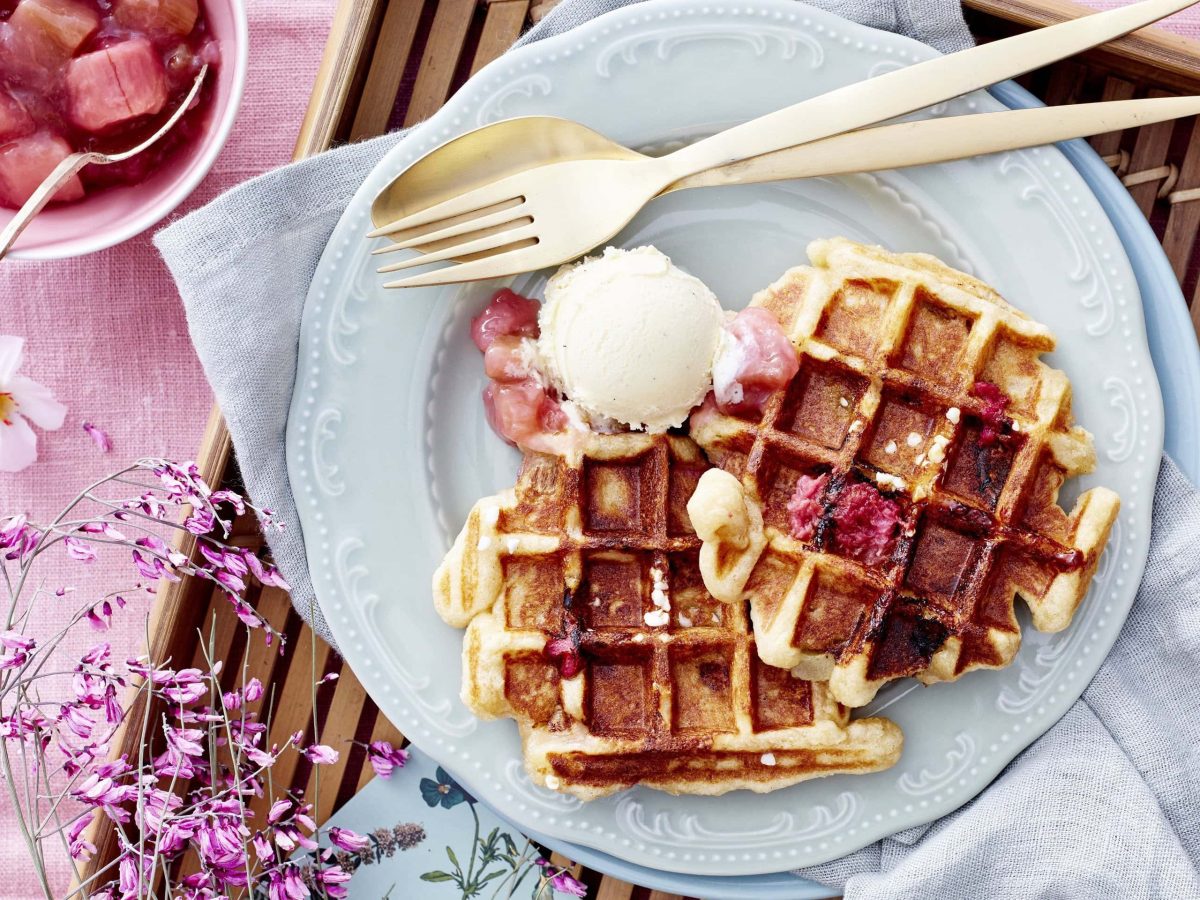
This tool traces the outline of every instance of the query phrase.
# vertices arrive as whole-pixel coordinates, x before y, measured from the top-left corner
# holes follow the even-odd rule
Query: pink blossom
[[[374,741],[368,747],[368,759],[377,776],[385,779],[389,778],[395,768],[401,768],[407,763],[409,756],[408,751],[401,748],[395,748],[387,741]]]
[[[113,600],[102,600],[85,613],[92,631],[107,631],[113,623]],[[118,606],[125,606],[125,599],[120,597],[115,599]]]
[[[184,522],[184,527],[191,533],[197,535],[206,535],[213,531],[216,522],[216,518],[212,510],[206,507],[199,507]]]
[[[73,704],[69,704],[61,707],[62,722],[71,733],[84,740],[89,739],[95,726],[94,720],[78,706]]]
[[[262,620],[246,602],[240,598],[231,596],[232,605],[238,618],[246,625],[251,628],[258,628],[264,624]],[[270,632],[267,639],[269,644],[271,637]]]
[[[48,389],[28,378],[17,374],[22,362],[24,340],[18,337],[0,335],[0,471],[17,472],[31,465],[37,458],[37,437],[30,426],[29,420],[44,430],[56,430],[62,426],[67,408],[55,400]]]
[[[152,787],[144,791],[143,798],[143,807],[140,814],[142,830],[156,835],[161,832],[168,816],[178,810],[182,805],[181,797],[161,789]]]
[[[253,677],[247,683],[244,692],[244,697],[247,702],[255,702],[261,699],[264,694],[264,689],[262,683],[257,677]]]
[[[242,550],[242,557],[252,574],[265,586],[275,586],[285,590],[290,590],[289,585],[274,566],[264,566],[261,560],[254,554],[247,550]]]
[[[348,890],[343,886],[351,880],[352,875],[336,865],[322,869],[317,873],[316,878],[325,888],[325,894],[331,898],[343,898],[348,896]]]
[[[32,650],[36,645],[34,639],[11,630],[0,631],[0,646],[6,649],[14,649],[26,651]]]
[[[110,683],[106,689],[105,693],[104,704],[105,720],[110,724],[117,724],[122,720],[124,713],[117,698],[116,686]]]
[[[243,754],[255,765],[261,767],[269,767],[275,763],[276,757],[268,752],[252,746],[242,746]]]
[[[168,747],[177,754],[193,757],[201,757],[204,753],[204,749],[200,742],[205,733],[198,729],[176,729],[164,724],[164,732]]]
[[[318,745],[311,746],[305,750],[306,757],[312,762],[319,765],[336,763],[339,758],[339,753],[326,745]]]
[[[265,861],[274,857],[274,851],[270,843],[261,832],[257,832],[252,841],[252,845],[255,851],[257,858],[261,861]]]
[[[150,580],[156,580],[162,577],[168,577],[168,571],[162,560],[155,557],[145,558],[139,550],[135,549],[131,551],[134,565],[143,577]]]
[[[230,571],[223,569],[217,569],[210,572],[211,577],[229,593],[235,595],[241,595],[245,590],[246,586],[243,580]]]
[[[280,799],[273,803],[268,813],[268,823],[275,824],[292,811],[293,805],[291,801],[286,799]]]
[[[269,900],[303,900],[311,895],[305,885],[297,867],[293,866],[287,866],[274,869],[268,874],[268,894]]]
[[[125,535],[119,531],[108,522],[102,521],[98,522],[88,522],[81,525],[77,530],[86,534],[100,534],[114,540],[125,540]]]
[[[88,650],[81,659],[81,665],[102,666],[108,665],[111,655],[111,645],[106,642],[102,642],[95,645]]]
[[[245,510],[245,504],[241,495],[232,491],[222,489],[213,492],[210,497],[210,501],[215,505],[223,502],[230,504],[236,515],[242,515]]]
[[[551,886],[553,890],[576,897],[585,897],[587,893],[587,887],[568,872],[564,871],[553,876],[550,881]]]
[[[340,849],[350,852],[360,852],[370,847],[370,839],[351,830],[333,827],[329,831],[329,838],[332,844]]]
[[[105,680],[101,677],[86,672],[78,671],[72,675],[72,690],[77,702],[85,705],[91,709],[99,709],[103,704],[104,700]]]
[[[222,870],[222,876],[226,878],[239,870],[244,872],[246,861],[240,829],[234,817],[218,816],[211,819],[200,827],[196,836],[197,849],[202,860],[214,868]]]
[[[135,785],[121,784],[116,780],[120,773],[115,772],[107,765],[99,766],[85,779],[71,790],[72,797],[87,805],[102,809],[109,818],[118,823],[123,824],[129,822],[130,816],[124,805],[137,798],[137,789]]]
[[[81,816],[68,828],[67,833],[70,854],[75,860],[86,861],[97,851],[95,845],[83,838],[83,834],[91,824],[94,819],[94,813]]]
[[[89,544],[75,537],[67,536],[64,540],[64,545],[69,556],[73,559],[85,563],[94,561],[97,557],[96,550]]]
[[[112,449],[112,442],[107,432],[92,423],[86,421],[81,424],[83,429],[89,436],[95,444],[103,453],[109,453]]]
[[[16,651],[13,655],[0,658],[0,671],[19,668],[25,665],[28,660],[28,654],[24,651]]]
[[[29,525],[24,515],[8,517],[0,528],[0,549],[5,550],[4,559],[23,561],[36,547],[41,537],[41,532]]]

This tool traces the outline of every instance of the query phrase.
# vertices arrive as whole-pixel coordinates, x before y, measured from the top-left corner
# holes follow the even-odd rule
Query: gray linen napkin
[[[1160,472],[1151,558],[1136,605],[1117,645],[1084,696],[1055,727],[1010,765],[986,792],[959,811],[928,827],[908,830],[840,860],[799,872],[845,891],[846,897],[1200,897],[1200,702],[1192,675],[1200,665],[1200,561],[1195,537],[1200,531],[1200,497],[1168,459]],[[398,133],[344,148],[257,178],[160,231],[155,240],[179,285],[193,340],[229,426],[248,493],[293,527],[268,537],[276,560],[293,587],[295,607],[324,636],[330,636],[314,597],[285,463],[284,438],[292,391],[303,302],[320,254],[347,201],[376,162],[403,136]],[[814,0],[816,5],[864,24],[907,34],[948,53],[972,44],[955,0]],[[526,43],[560,33],[629,0],[567,0],[520,41]]]

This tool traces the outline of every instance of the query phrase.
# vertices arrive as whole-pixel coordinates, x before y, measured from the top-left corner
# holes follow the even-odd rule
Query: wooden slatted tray
[[[550,0],[340,0],[310,106],[298,134],[297,159],[345,142],[366,138],[428,118],[474,72],[505,50],[532,23],[554,5]],[[404,738],[378,711],[347,665],[305,626],[283,591],[275,588],[252,589],[248,597],[260,615],[288,637],[289,651],[283,657],[257,639],[248,645],[226,598],[208,582],[189,579],[163,588],[151,627],[151,652],[155,658],[204,663],[199,633],[225,663],[231,680],[244,670],[274,688],[262,704],[271,712],[272,743],[302,730],[306,741],[326,743],[343,751],[338,765],[321,768],[319,791],[312,765],[297,754],[274,769],[275,784],[305,789],[316,806],[316,819],[323,822],[372,777],[361,748],[346,742]],[[1191,305],[1193,322],[1200,331],[1200,252],[1196,251],[1200,216],[1200,122],[1184,120],[1096,138],[1092,144],[1121,177],[1160,238]],[[1200,93],[1200,45],[1159,31],[1146,31],[1020,79],[1024,85],[1051,104],[1177,93]],[[969,25],[982,41],[1083,14],[1085,10],[1064,0],[966,0]],[[239,485],[231,445],[218,410],[214,410],[196,459],[210,484]],[[574,866],[596,900],[672,900],[676,899]],[[247,546],[262,546],[255,522],[247,516],[237,523],[236,540]],[[320,687],[315,717],[309,699],[314,673],[339,672],[339,680]],[[115,846],[102,846],[91,865],[101,866],[114,857]],[[137,734],[118,741],[117,752],[136,751]],[[129,719],[141,721],[139,709]]]

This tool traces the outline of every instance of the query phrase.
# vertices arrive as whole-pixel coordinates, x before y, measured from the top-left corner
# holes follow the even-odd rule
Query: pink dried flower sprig
[[[390,777],[394,769],[403,767],[409,759],[409,752],[405,749],[393,747],[389,742],[380,740],[366,745],[369,761],[376,775],[385,779]]]
[[[343,897],[349,874],[333,859],[335,849],[318,850],[311,805],[298,795],[275,800],[265,821],[255,823],[246,806],[251,798],[265,795],[269,769],[286,753],[302,753],[315,765],[333,764],[338,751],[295,734],[282,747],[266,743],[267,728],[255,711],[267,691],[254,677],[231,689],[221,685],[222,661],[208,660],[200,667],[143,658],[115,661],[108,643],[97,644],[68,667],[58,663],[62,642],[75,624],[105,630],[125,606],[129,590],[82,602],[67,626],[44,638],[32,622],[41,603],[61,604],[74,593],[70,586],[44,590],[30,575],[41,554],[60,544],[66,557],[88,566],[108,549],[125,549],[139,580],[133,588],[153,594],[155,581],[192,575],[220,584],[246,628],[264,631],[269,641],[279,637],[254,611],[244,596],[251,582],[288,589],[282,574],[252,551],[227,543],[234,517],[253,507],[235,492],[209,489],[194,464],[147,458],[87,487],[51,523],[37,526],[24,516],[0,517],[0,586],[0,665],[0,755],[9,769],[26,776],[5,781],[21,834],[31,849],[65,845],[72,858],[81,863],[96,854],[97,833],[115,830],[120,852],[117,860],[88,879],[71,896],[111,900],[157,896],[156,880],[187,852],[196,851],[200,869],[170,886],[172,896],[199,900],[262,890],[268,898]],[[128,722],[145,736],[139,758],[111,757],[113,736],[130,715],[127,692],[133,685],[148,700],[138,708],[161,710],[156,721]],[[168,542],[171,532],[196,535],[197,557],[189,558]],[[303,871],[286,858],[296,848],[312,850],[317,864]],[[38,849],[31,854],[47,898],[65,896],[49,884]],[[402,765],[404,752],[380,747],[377,757]],[[66,676],[64,695],[52,701],[42,696]],[[268,510],[254,509],[266,526],[279,527]],[[357,843],[353,832],[338,835],[343,845]]]

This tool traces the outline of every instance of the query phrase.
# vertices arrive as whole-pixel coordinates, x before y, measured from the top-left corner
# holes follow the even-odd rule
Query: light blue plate
[[[1148,338],[1161,388],[1166,416],[1165,448],[1193,483],[1200,483],[1200,375],[1200,351],[1185,300],[1170,265],[1146,219],[1116,176],[1084,140],[1058,144],[1094,192],[1116,229],[1135,272],[1142,297]],[[839,892],[812,880],[785,874],[723,878],[684,875],[637,866],[588,848],[558,841],[548,835],[529,835],[567,857],[622,880],[662,891],[714,900],[803,900],[838,896]],[[1044,105],[1038,98],[1012,81],[995,86],[990,92],[1010,108],[1025,108]]]

